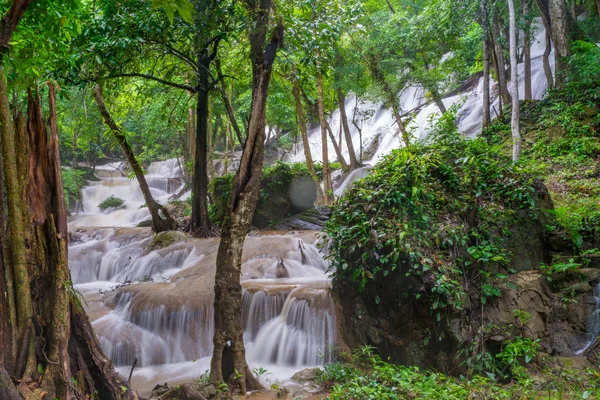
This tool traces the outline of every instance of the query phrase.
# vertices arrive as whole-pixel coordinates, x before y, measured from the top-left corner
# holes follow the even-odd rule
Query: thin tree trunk
[[[552,89],[554,86],[554,80],[551,65],[550,67],[549,57],[551,52],[552,46],[551,37],[548,30],[546,30],[545,39],[545,49],[543,55],[543,67],[548,89]]]
[[[514,162],[518,161],[521,151],[521,138],[519,124],[519,105],[518,78],[517,59],[516,16],[514,0],[508,0],[509,12],[509,23],[510,29],[509,33],[510,51],[511,73],[512,105],[511,127],[512,131],[513,149],[513,160]]]
[[[570,10],[571,18],[573,21],[577,21],[576,4],[576,0],[570,0]]]
[[[142,169],[135,156],[131,147],[127,141],[121,129],[112,118],[104,102],[101,85],[96,84],[93,92],[101,114],[106,124],[111,130],[113,135],[121,147],[137,179],[145,201],[152,218],[152,224],[154,232],[159,232],[177,229],[177,223],[170,215],[167,209],[154,200],[144,175]],[[164,217],[160,215],[162,213]]]
[[[268,29],[271,0],[254,1],[250,0],[246,3],[254,20],[253,28],[250,34],[251,55],[253,76],[253,92],[250,119],[248,125],[248,134],[239,168],[234,178],[228,209],[221,230],[221,239],[217,255],[215,283],[213,357],[212,355],[210,378],[215,385],[226,380],[232,382],[242,393],[262,386],[252,374],[246,362],[242,324],[242,290],[240,282],[242,253],[244,241],[255,211],[260,189],[264,154],[266,104],[273,63],[278,49],[283,38],[283,25],[279,25],[273,32],[270,42],[265,49],[265,40]],[[232,355],[234,369],[238,374],[232,377],[224,376],[223,354],[229,342]]]
[[[506,72],[506,64],[505,60],[502,46],[500,42],[500,33],[498,17],[497,12],[499,11],[495,10],[492,19],[492,37],[494,45],[495,51],[495,59],[497,64],[498,82],[500,91],[500,95],[504,104],[508,104],[510,101],[510,95],[508,90]]]
[[[567,13],[565,0],[549,0],[549,9],[552,28],[552,39],[555,50],[555,87],[562,88],[566,81],[566,75],[569,68],[568,58],[570,55],[570,35],[569,22]]]
[[[318,110],[320,126],[321,130],[322,150],[323,176],[324,184],[324,205],[328,206],[333,204],[334,198],[328,152],[327,127],[327,123],[324,112],[323,91],[323,80],[319,58],[320,56],[320,52],[317,48],[317,81],[318,103]]]
[[[357,168],[359,164],[357,161],[356,154],[352,140],[352,136],[350,130],[346,111],[345,104],[346,99],[342,88],[338,86],[337,91],[337,96],[340,113],[341,122],[346,142],[348,148],[350,164],[350,169],[353,170]]]
[[[340,164],[343,171],[348,171],[349,167],[344,157],[343,156],[342,151],[338,142],[335,137],[335,136],[327,119],[325,119],[324,123],[328,134],[334,148],[334,151],[336,154],[337,159]]]
[[[523,17],[525,22],[523,42],[524,41],[523,55],[524,59],[524,79],[525,87],[524,98],[527,100],[532,99],[532,82],[531,59],[531,30],[530,7],[530,0],[521,0],[523,9]]]
[[[235,112],[228,96],[226,90],[223,79],[223,74],[221,68],[220,61],[218,58],[215,62],[216,70],[217,68],[218,78],[221,82],[219,89],[223,102],[225,106],[225,110],[228,117],[239,142],[242,147],[244,147],[244,138],[240,128],[235,117]]]
[[[490,47],[489,40],[487,35],[484,30],[483,49],[483,90],[482,94],[483,100],[483,111],[482,124],[483,128],[489,127],[491,122],[490,107],[490,53]]]
[[[202,49],[198,57],[198,82],[197,97],[196,120],[196,140],[194,170],[192,185],[193,200],[192,201],[192,214],[189,228],[192,234],[199,237],[209,237],[218,235],[218,230],[211,221],[208,212],[208,172],[207,167],[208,159],[207,155],[208,149],[208,111],[209,89],[209,75],[210,61],[208,55],[208,49]]]
[[[293,94],[295,101],[296,112],[298,124],[301,133],[305,157],[308,170],[316,186],[317,194],[317,205],[321,205],[323,202],[323,193],[318,176],[317,176],[312,157],[310,146],[308,139],[307,124],[304,110],[302,106],[300,84],[297,75],[297,71],[293,71],[292,76]]]

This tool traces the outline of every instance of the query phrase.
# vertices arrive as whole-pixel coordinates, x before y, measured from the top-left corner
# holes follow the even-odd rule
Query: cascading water
[[[357,152],[362,148],[364,161],[374,165],[381,157],[402,146],[401,136],[397,132],[397,128],[391,110],[385,108],[383,103],[374,103],[367,101],[358,101],[352,94],[347,97],[345,105],[348,120],[357,124],[349,123],[353,145]],[[426,139],[430,132],[432,124],[439,116],[439,108],[433,103],[425,105],[428,101],[423,88],[416,86],[408,86],[399,93],[402,114],[416,109],[415,114],[407,124],[407,128],[416,139]],[[480,132],[483,111],[482,107],[483,77],[471,91],[444,98],[443,102],[448,110],[453,104],[458,106],[457,121],[459,131],[465,135],[472,137]],[[532,84],[532,95],[534,99],[541,99],[546,92],[547,84],[543,68],[543,55],[545,47],[545,30],[539,17],[534,22],[534,35],[531,48]],[[322,161],[322,146],[320,129],[318,127],[309,132],[309,141],[312,158],[316,161]],[[500,109],[496,82],[490,82],[490,87],[493,98],[491,109],[492,118],[496,117]],[[524,99],[524,63],[518,65],[519,71],[519,96]],[[330,126],[337,128],[340,124],[340,112],[336,109],[328,119]],[[290,160],[296,162],[305,161],[303,146],[299,145]],[[331,162],[337,157],[332,144],[328,142],[328,153]],[[348,185],[343,181],[336,191],[336,195],[340,196]],[[342,153],[348,160],[348,147],[343,145]],[[552,52],[549,59],[552,69],[554,64],[554,53]]]
[[[576,352],[576,355],[580,355],[584,354],[587,350],[595,344],[598,339],[600,335],[600,282],[594,289],[593,295],[594,293],[595,308],[588,320],[588,334],[589,338],[587,343],[583,348]]]
[[[175,384],[196,379],[208,368],[212,350],[214,278],[218,239],[193,239],[177,232],[168,233],[169,239],[162,242],[154,237],[149,229],[131,227],[148,216],[135,180],[129,182],[119,167],[97,167],[99,180],[84,188],[84,213],[72,217],[70,224],[70,265],[73,281],[86,299],[88,312],[101,344],[119,371],[127,376],[132,364],[137,361],[132,380],[135,388],[144,396],[158,383]],[[328,265],[319,249],[315,245],[318,240],[317,232],[305,232],[284,234],[252,234],[247,237],[242,261],[243,325],[248,360],[251,366],[267,368],[270,379],[287,380],[300,369],[323,364],[328,358],[330,347],[335,345],[337,328],[334,303],[329,293],[330,282],[326,272]],[[159,200],[165,202],[181,185],[168,183],[181,178],[178,160],[170,160],[163,163],[154,163],[148,168],[149,180]],[[110,195],[123,198],[126,209],[100,211],[97,204]]]

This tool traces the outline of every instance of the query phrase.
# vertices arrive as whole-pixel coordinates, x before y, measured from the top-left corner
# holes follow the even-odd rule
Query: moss
[[[185,233],[177,231],[165,231],[161,232],[154,236],[148,248],[150,252],[151,251],[160,249],[168,247],[176,243],[188,241],[189,237]]]
[[[104,211],[110,208],[115,209],[120,209],[125,207],[124,200],[115,196],[111,195],[100,203],[98,207],[102,210]]]

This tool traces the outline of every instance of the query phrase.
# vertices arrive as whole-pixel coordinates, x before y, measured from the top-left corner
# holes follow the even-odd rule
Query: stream
[[[155,385],[167,382],[171,385],[196,380],[209,369],[212,350],[214,279],[218,238],[194,239],[179,232],[171,232],[156,239],[150,229],[135,227],[150,217],[136,180],[127,180],[116,164],[96,167],[96,176],[101,180],[89,183],[83,190],[82,203],[83,210],[69,218],[70,239],[69,260],[73,282],[85,299],[85,306],[104,350],[122,375],[127,377],[136,361],[131,384],[143,396],[148,396]],[[261,379],[267,386],[276,382],[285,383],[295,373],[308,367],[320,366],[330,359],[330,348],[335,345],[337,327],[334,303],[329,293],[330,279],[326,272],[328,265],[318,247],[319,232],[304,231],[300,232],[263,232],[249,234],[245,244],[242,265],[243,307],[243,324],[247,358],[251,368],[265,369]],[[182,188],[182,172],[176,159],[150,164],[147,176],[154,198],[163,203]],[[111,195],[125,200],[124,208],[101,210],[97,205]]]

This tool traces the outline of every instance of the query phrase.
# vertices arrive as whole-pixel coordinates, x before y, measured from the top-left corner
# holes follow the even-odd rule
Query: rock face
[[[449,373],[460,373],[462,360],[456,356],[464,344],[473,339],[473,335],[482,320],[485,326],[492,324],[496,327],[486,342],[486,347],[492,351],[499,351],[504,341],[511,339],[509,331],[520,324],[514,311],[524,311],[531,317],[519,333],[524,337],[541,340],[540,345],[545,353],[561,356],[572,356],[584,347],[589,340],[587,329],[589,319],[595,308],[593,289],[598,282],[598,269],[592,275],[589,271],[579,280],[571,282],[566,291],[553,292],[546,277],[538,271],[523,271],[511,276],[508,283],[501,285],[501,296],[485,305],[481,315],[481,305],[476,294],[469,294],[471,306],[462,311],[443,315],[439,321],[430,313],[428,301],[418,301],[404,293],[419,290],[418,280],[403,277],[376,288],[379,298],[379,305],[366,295],[353,292],[352,286],[337,289],[337,296],[344,311],[344,334],[346,343],[351,347],[367,344],[376,347],[384,359],[389,358],[392,362],[423,367],[433,367]],[[571,291],[576,294],[571,298],[565,300],[564,293]]]

